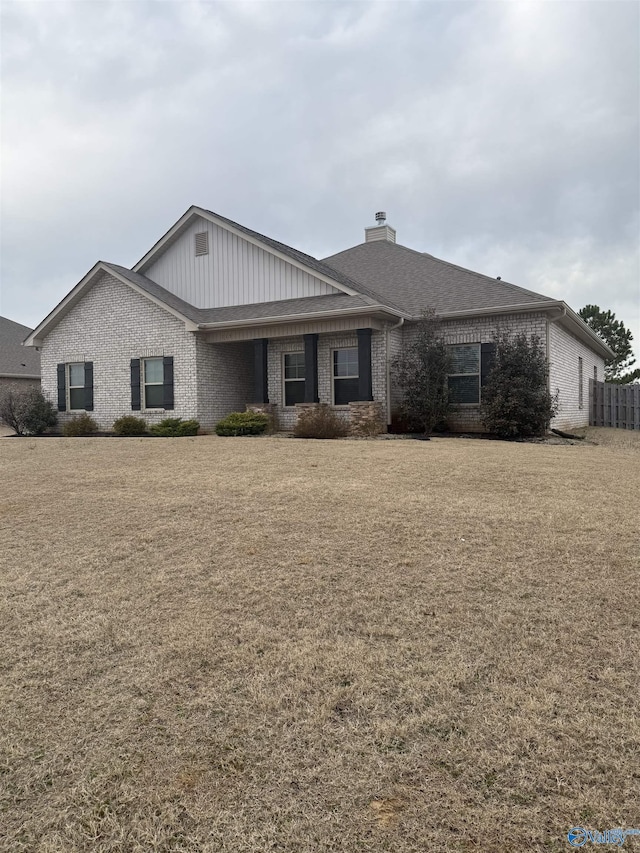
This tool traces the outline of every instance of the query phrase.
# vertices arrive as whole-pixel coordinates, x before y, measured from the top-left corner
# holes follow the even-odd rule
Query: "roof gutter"
[[[590,327],[587,323],[562,300],[548,300],[537,303],[522,303],[515,305],[505,305],[479,309],[448,312],[437,312],[437,316],[443,319],[452,319],[501,314],[532,312],[538,311],[543,313],[554,312],[555,316],[550,317],[552,321],[568,321],[580,335],[584,339],[588,341],[594,349],[599,350],[605,359],[612,359],[615,354],[607,345]]]
[[[329,311],[270,316],[262,318],[256,317],[238,320],[203,323],[198,324],[197,331],[209,331],[222,330],[228,328],[237,328],[255,326],[272,325],[293,322],[319,320],[347,315],[352,316],[367,315],[379,313],[394,317],[400,317],[404,323],[404,318],[400,313],[381,304],[351,308],[334,309]]]

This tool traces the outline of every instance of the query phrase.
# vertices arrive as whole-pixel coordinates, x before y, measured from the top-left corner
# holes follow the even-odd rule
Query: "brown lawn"
[[[567,851],[569,828],[640,827],[640,590],[639,561],[640,435],[591,430],[599,444],[514,444],[473,440],[304,442],[291,439],[1,439],[0,556],[0,849],[16,853],[256,851]],[[623,849],[640,849],[640,838],[628,838]]]

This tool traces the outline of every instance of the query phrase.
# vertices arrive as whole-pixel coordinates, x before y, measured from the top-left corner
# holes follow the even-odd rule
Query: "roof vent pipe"
[[[375,217],[376,223],[379,225],[384,225],[386,221],[386,212],[382,211],[378,211],[380,212],[376,212]]]

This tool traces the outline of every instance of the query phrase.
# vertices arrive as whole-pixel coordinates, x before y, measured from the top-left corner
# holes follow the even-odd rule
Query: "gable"
[[[144,268],[144,275],[197,308],[211,308],[267,302],[338,293],[342,291],[309,272],[203,217],[197,215],[182,232],[160,255]],[[207,234],[208,253],[196,255],[196,234]]]

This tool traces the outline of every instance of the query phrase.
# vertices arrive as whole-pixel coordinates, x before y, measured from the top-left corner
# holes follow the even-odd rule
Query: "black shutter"
[[[495,364],[496,347],[496,343],[481,343],[481,386],[485,385],[489,375]]]
[[[304,386],[304,396],[303,401],[306,403],[316,403],[319,401],[318,392],[318,334],[313,333],[303,335],[304,343],[305,377]]]
[[[163,358],[164,377],[163,382],[163,407],[167,410],[174,410],[174,376],[173,357],[167,356]]]
[[[131,359],[130,365],[131,385],[131,409],[135,411],[141,409],[140,367],[140,359]]]
[[[372,358],[371,353],[372,333],[372,329],[357,329],[358,349],[358,362],[359,376],[357,397],[356,399],[360,401],[369,401],[373,400],[372,387]]]
[[[94,407],[93,392],[93,362],[84,362],[84,409],[87,411],[93,411]]]
[[[58,411],[66,411],[66,367],[64,363],[57,365],[57,387],[58,401],[57,403]]]

